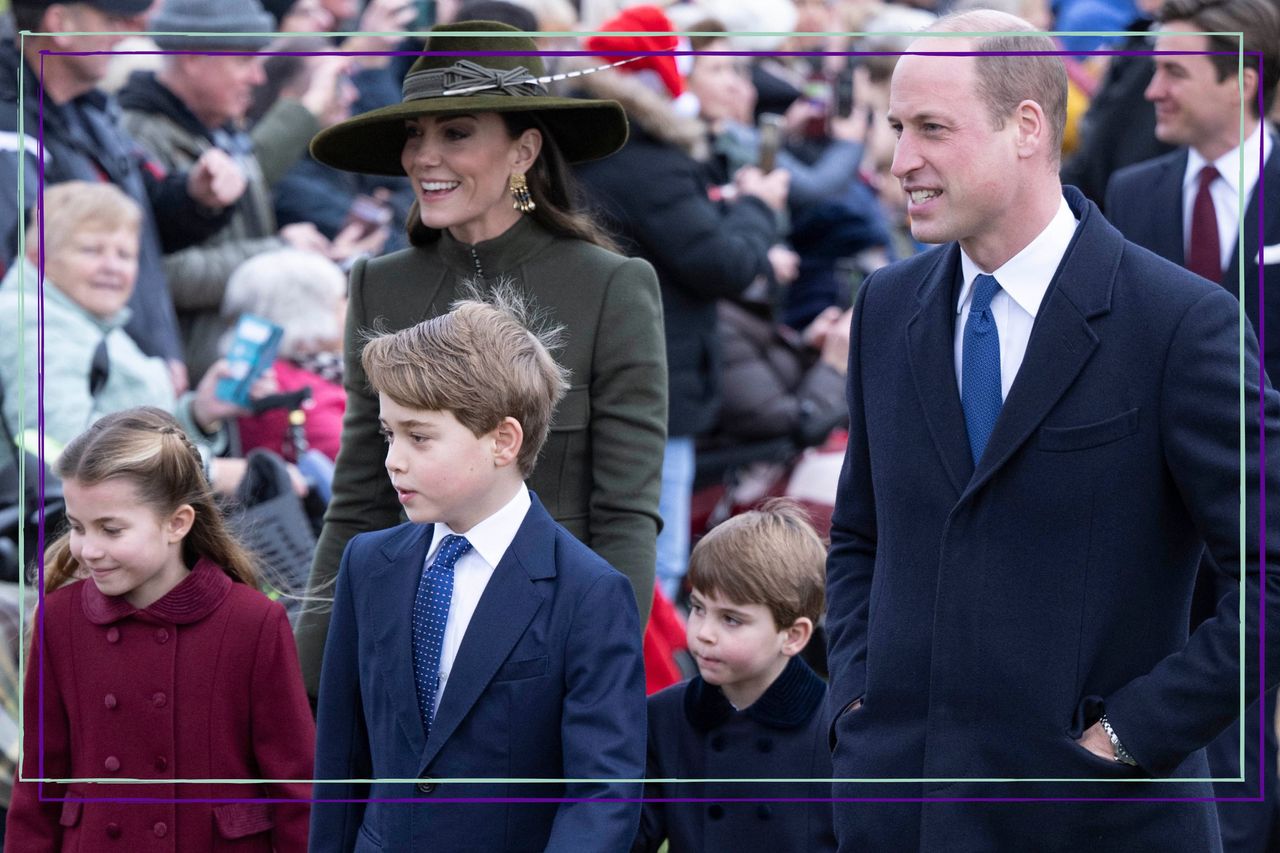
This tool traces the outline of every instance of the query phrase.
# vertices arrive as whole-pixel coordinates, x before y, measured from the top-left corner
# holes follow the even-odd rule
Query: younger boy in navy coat
[[[787,500],[776,500],[724,522],[706,535],[692,551],[688,574],[692,589],[686,638],[701,675],[649,698],[648,778],[653,779],[811,779],[815,782],[646,783],[642,824],[632,851],[652,853],[667,839],[669,853],[805,851],[815,853],[836,850],[830,802],[790,803],[729,802],[749,798],[830,798],[832,772],[825,709],[826,685],[799,656],[823,610],[826,550],[801,508]],[[651,798],[725,798],[724,802],[658,803]]]
[[[316,805],[312,814],[311,851],[626,851],[635,835],[640,807],[622,802],[458,803],[457,798],[635,799],[644,768],[645,699],[638,612],[627,580],[553,521],[524,483],[548,431],[552,413],[566,386],[563,371],[524,323],[522,307],[500,294],[493,303],[459,302],[450,313],[369,342],[362,353],[363,366],[380,400],[380,421],[388,444],[386,467],[411,523],[351,539],[338,574],[318,699],[317,778],[349,781],[316,785],[316,800],[358,800]],[[452,782],[459,778],[495,780],[481,783]]]

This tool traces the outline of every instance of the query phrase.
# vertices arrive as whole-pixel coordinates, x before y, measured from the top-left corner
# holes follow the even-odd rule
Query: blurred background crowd
[[[828,518],[842,451],[850,307],[860,281],[874,269],[916,253],[900,183],[890,174],[895,138],[884,116],[895,53],[940,13],[986,7],[1017,14],[1046,31],[1121,32],[1062,38],[1071,83],[1061,176],[1101,206],[1114,171],[1173,149],[1156,139],[1151,56],[1105,53],[1146,49],[1160,0],[702,0],[654,5],[605,0],[93,0],[70,3],[1,1],[0,80],[0,421],[5,445],[36,453],[36,391],[42,386],[45,460],[101,414],[145,403],[172,409],[205,451],[213,484],[271,560],[274,591],[287,599],[305,580],[341,435],[345,271],[359,259],[406,247],[404,224],[414,197],[405,177],[341,173],[310,158],[307,143],[321,130],[360,112],[401,101],[400,83],[426,30],[435,23],[487,19],[538,32],[549,72],[564,73],[614,62],[629,50],[664,51],[607,71],[550,83],[559,92],[617,99],[627,111],[631,139],[618,155],[574,168],[583,199],[625,253],[651,262],[662,289],[670,398],[657,581],[665,597],[677,602],[690,541],[717,521],[769,495],[790,494]],[[39,465],[15,466],[7,453],[0,479],[0,635],[0,741],[10,774],[16,753],[17,578],[35,562],[41,514],[57,519],[58,485],[50,479],[38,501]],[[242,313],[260,316],[284,328],[272,380],[249,408],[227,404],[215,394],[231,332]],[[37,318],[35,265],[44,262],[43,316]],[[43,325],[44,374],[36,376],[36,326]],[[43,235],[34,217],[43,177]],[[599,41],[603,32],[648,33]],[[19,529],[28,533],[23,556],[16,549]]]

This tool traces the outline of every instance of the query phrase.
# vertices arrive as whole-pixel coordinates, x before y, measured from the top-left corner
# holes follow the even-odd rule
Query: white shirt
[[[1271,139],[1263,129],[1263,122],[1259,121],[1253,132],[1243,145],[1232,148],[1212,163],[1221,175],[1210,184],[1209,190],[1213,203],[1219,232],[1220,266],[1225,270],[1237,245],[1240,212],[1252,194],[1259,176],[1259,148],[1262,147],[1262,158],[1270,155]],[[1190,253],[1190,234],[1194,203],[1199,187],[1199,175],[1204,166],[1211,163],[1193,149],[1188,149],[1187,169],[1182,184],[1184,239],[1185,252]]]
[[[1002,400],[1006,398],[1024,358],[1038,309],[1074,234],[1078,222],[1064,198],[1050,223],[1021,251],[992,273],[1000,285],[990,304],[999,339]],[[958,317],[954,337],[954,364],[958,389],[962,389],[964,327],[969,315],[974,279],[983,272],[961,248],[961,269],[963,280],[957,306]]]
[[[531,505],[528,488],[521,482],[519,491],[507,504],[463,534],[473,547],[455,562],[451,601],[442,643],[439,680],[433,714],[438,710],[454,662],[470,622],[483,593],[496,568],[513,540]],[[456,533],[447,524],[436,522],[434,526],[433,540],[423,567],[430,566],[445,537]]]

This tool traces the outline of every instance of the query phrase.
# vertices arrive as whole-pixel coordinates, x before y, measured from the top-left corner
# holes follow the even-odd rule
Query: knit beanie
[[[271,42],[272,36],[251,36],[247,33],[271,33],[275,31],[275,19],[255,0],[219,0],[215,3],[204,0],[166,0],[148,22],[148,30],[153,33],[170,32],[174,35],[153,35],[155,41],[162,50],[259,50]],[[192,35],[206,33],[215,35]]]
[[[679,46],[679,40],[673,33],[674,27],[662,10],[655,6],[633,6],[602,25],[600,34],[590,36],[584,42],[586,49],[595,53],[609,52],[605,59],[611,61],[627,58],[628,52],[674,51]],[[644,56],[618,68],[625,73],[646,71],[655,73],[673,100],[684,92],[684,82],[677,63],[677,57],[670,53]],[[609,32],[644,33],[641,35],[613,36]]]

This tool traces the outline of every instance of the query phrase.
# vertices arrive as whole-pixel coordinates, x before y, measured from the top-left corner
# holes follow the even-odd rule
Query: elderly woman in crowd
[[[222,308],[224,318],[233,323],[241,314],[250,313],[282,327],[283,333],[274,368],[279,393],[290,393],[309,386],[312,395],[305,407],[304,435],[307,445],[334,460],[338,453],[346,395],[342,385],[342,334],[346,311],[346,279],[337,265],[318,253],[295,249],[282,249],[257,255],[239,266],[229,280]],[[293,462],[297,462],[296,448],[289,439],[289,412],[277,408],[239,419],[240,444],[244,453],[262,446]]]
[[[566,344],[556,357],[571,372],[571,388],[556,410],[550,436],[529,482],[554,518],[631,580],[643,615],[652,601],[659,484],[665,434],[667,390],[659,290],[654,272],[646,262],[616,255],[595,223],[573,209],[566,163],[602,158],[621,148],[628,133],[623,110],[612,101],[551,97],[536,79],[544,71],[538,56],[420,57],[404,80],[404,102],[369,112],[321,132],[312,143],[312,155],[322,163],[356,172],[409,175],[416,198],[407,227],[412,248],[355,265],[351,275],[345,351],[346,415],[331,500],[312,573],[312,590],[321,590],[336,574],[345,543],[358,532],[392,526],[401,520],[400,505],[385,470],[376,396],[370,394],[360,362],[360,337],[373,327],[391,332],[443,313],[471,282],[483,287],[508,279],[566,333]],[[482,20],[435,27],[425,49],[433,52],[536,51],[534,40],[505,25]],[[297,627],[303,668],[313,693],[317,684],[328,615],[307,613]],[[488,37],[455,37],[458,31],[487,31]]]
[[[26,435],[34,438],[38,402],[42,404],[46,460],[53,460],[64,445],[104,414],[140,405],[154,405],[173,412],[205,454],[213,484],[219,492],[231,494],[244,472],[243,460],[213,457],[227,446],[225,420],[247,412],[215,396],[217,380],[226,373],[226,362],[217,362],[194,390],[175,399],[165,360],[143,354],[123,329],[131,314],[126,305],[134,289],[137,270],[141,213],[135,202],[112,184],[71,181],[49,187],[44,194],[44,288],[38,290],[39,229],[34,222],[27,232],[27,257],[14,264],[0,284],[0,381],[5,389],[3,414],[10,434],[18,436],[19,387],[25,385]],[[37,349],[41,295],[43,299],[43,360]],[[44,400],[37,397],[37,370],[43,361]],[[273,379],[255,389],[266,394]]]

